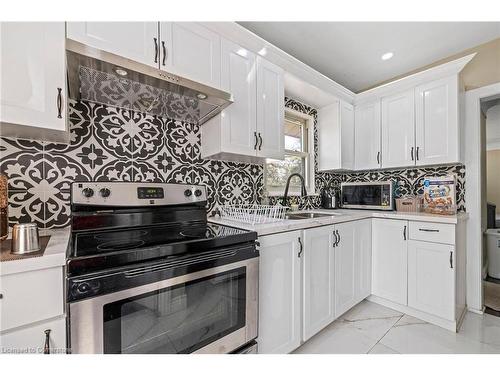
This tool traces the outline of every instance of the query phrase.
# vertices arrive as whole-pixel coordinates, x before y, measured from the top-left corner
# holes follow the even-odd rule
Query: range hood
[[[136,62],[120,56],[90,47],[68,39],[66,45],[69,96],[71,99],[88,101],[124,109],[130,109],[136,111],[187,122],[202,124],[219,113],[232,102],[232,95],[214,88],[167,72],[151,66]]]

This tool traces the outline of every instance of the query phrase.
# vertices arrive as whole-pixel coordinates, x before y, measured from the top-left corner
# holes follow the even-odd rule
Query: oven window
[[[246,294],[246,268],[242,267],[237,269],[140,295],[108,304],[103,306],[104,322],[104,353],[144,354],[149,353],[190,353],[224,336],[245,326]]]

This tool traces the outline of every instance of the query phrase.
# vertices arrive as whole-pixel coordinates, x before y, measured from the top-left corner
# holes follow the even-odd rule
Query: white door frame
[[[494,96],[500,95],[500,82],[465,92],[465,117],[464,142],[464,158],[466,169],[466,186],[465,197],[467,209],[469,217],[467,224],[467,266],[466,270],[467,280],[467,305],[469,310],[478,313],[482,313],[483,307],[482,268],[483,250],[482,203],[484,200],[482,196],[481,155],[482,148],[485,147],[481,138],[481,100]]]

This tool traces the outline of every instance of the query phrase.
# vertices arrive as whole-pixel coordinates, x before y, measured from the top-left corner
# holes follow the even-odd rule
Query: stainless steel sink
[[[304,212],[300,212],[296,213],[285,214],[285,219],[290,220],[295,220],[310,219],[322,217],[332,216],[336,216],[339,214],[334,213],[328,214],[324,213]]]

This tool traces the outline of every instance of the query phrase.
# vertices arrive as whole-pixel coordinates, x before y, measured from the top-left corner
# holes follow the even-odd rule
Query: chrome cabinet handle
[[[414,161],[414,147],[411,147],[411,160]]]
[[[338,240],[336,246],[338,246],[340,244],[341,240],[341,236],[338,230],[336,230],[337,236],[338,236]]]
[[[335,248],[337,246],[338,240],[337,235],[335,231],[335,229],[332,233],[334,237],[334,239],[332,247]]]
[[[378,151],[377,156],[377,164],[381,165],[380,164],[380,151]]]
[[[158,41],[156,37],[154,38],[152,39],[154,39],[155,53],[155,57],[154,62],[157,63],[158,63]]]
[[[453,269],[453,251],[450,251],[450,256],[449,260],[450,264],[450,268]]]
[[[407,228],[406,224],[404,227],[403,234],[404,241],[408,240],[407,239],[406,232]]]
[[[300,237],[298,237],[299,247],[300,245],[299,249],[298,258],[300,258],[303,251],[303,245]]]
[[[419,148],[417,145],[416,150],[416,159],[418,162],[419,158]]]
[[[57,106],[58,114],[57,118],[62,118],[62,88],[57,88],[58,93],[57,96]]]
[[[433,229],[419,228],[419,231],[426,232],[439,232],[439,230],[437,229]]]
[[[259,146],[258,150],[259,149],[260,152],[262,146],[263,140],[261,136],[261,134],[259,131],[258,136],[258,137],[260,141]]]
[[[257,150],[258,142],[257,132],[254,132],[255,143],[254,146],[254,150]]]
[[[167,51],[165,43],[165,41],[160,42],[162,43],[163,55],[163,59],[162,63],[164,67],[166,65]]]
[[[43,354],[50,354],[50,334],[51,330],[49,329],[48,329],[44,331],[45,335],[45,341],[44,345]]]

